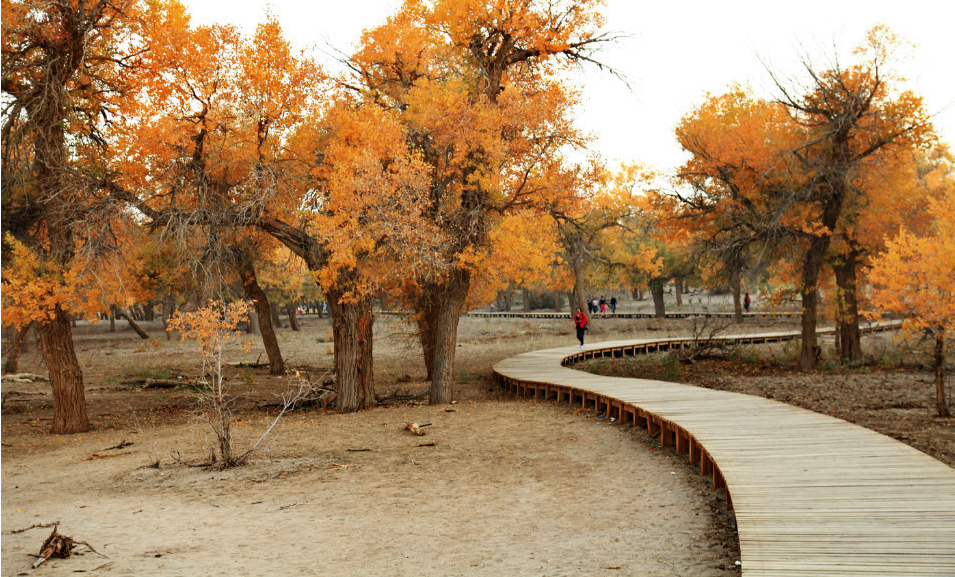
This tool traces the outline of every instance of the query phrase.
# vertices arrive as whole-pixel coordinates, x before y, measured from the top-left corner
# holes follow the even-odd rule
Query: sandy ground
[[[100,451],[119,439],[114,431],[77,436],[55,450],[3,459],[3,575],[26,574],[33,553],[50,529],[10,534],[10,530],[60,520],[62,532],[90,543],[109,560],[92,554],[49,564],[30,574],[63,575],[104,566],[96,573],[124,575],[255,575],[276,574],[349,575],[725,575],[737,557],[724,527],[730,521],[718,496],[675,455],[656,449],[646,436],[552,404],[483,401],[458,403],[452,411],[424,406],[377,409],[353,416],[298,414],[282,426],[265,454],[246,467],[223,471],[168,465],[141,469],[155,455],[191,445],[204,433],[192,427],[164,427],[127,438],[136,444],[120,451]],[[417,437],[402,430],[406,421],[431,422],[427,436]],[[245,427],[249,433],[263,423],[255,420]]]
[[[85,572],[106,575],[264,575],[268,574],[433,576],[456,575],[733,575],[738,554],[733,519],[723,498],[681,458],[660,449],[647,435],[563,405],[504,399],[488,384],[493,361],[526,350],[565,344],[574,338],[566,322],[464,320],[458,351],[458,404],[435,407],[406,402],[346,416],[311,409],[288,416],[246,467],[221,471],[175,463],[172,452],[189,462],[203,460],[212,444],[205,425],[193,415],[194,394],[188,390],[144,390],[134,385],[147,374],[195,375],[199,361],[188,344],[139,341],[127,331],[109,334],[103,325],[77,328],[77,349],[85,370],[93,432],[56,438],[46,433],[51,413],[48,386],[4,383],[2,481],[2,575],[64,575]],[[377,322],[376,377],[380,394],[425,390],[417,348],[408,344],[408,328],[393,319]],[[281,332],[282,347],[291,363],[317,373],[331,363],[327,321],[307,318],[303,333]],[[89,543],[108,558],[90,553],[28,569],[50,528],[20,529],[56,521],[62,533]],[[593,340],[667,334],[686,327],[610,321],[594,326]],[[235,369],[230,376],[238,391],[264,399],[284,384],[261,369]],[[238,415],[238,446],[249,444],[266,425],[266,416],[250,407]],[[25,352],[20,370],[45,373],[36,352]],[[424,437],[413,436],[402,428],[407,422],[432,423]],[[104,450],[124,439],[135,443],[120,450]],[[255,361],[257,351],[233,357]]]

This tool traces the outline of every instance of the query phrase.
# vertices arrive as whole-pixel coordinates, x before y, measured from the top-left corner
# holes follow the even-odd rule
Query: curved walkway
[[[510,391],[525,396],[593,405],[625,424],[643,427],[698,465],[702,474],[712,475],[715,488],[725,487],[737,518],[743,576],[872,575],[920,575],[955,576],[955,470],[900,442],[845,421],[759,397],[661,381],[596,376],[564,366],[594,357],[613,357],[674,349],[691,345],[690,338],[609,342],[531,352],[500,361],[494,368],[497,380]],[[724,337],[739,343],[773,342],[795,338],[793,332]]]

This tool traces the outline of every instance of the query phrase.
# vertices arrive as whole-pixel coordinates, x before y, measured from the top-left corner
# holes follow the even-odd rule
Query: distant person
[[[602,294],[599,300],[599,301],[599,303],[600,313],[605,314],[606,312],[607,302],[604,296]]]
[[[745,312],[749,312],[750,308],[751,300],[749,293],[747,293],[749,292],[745,293],[744,302],[744,306]]]
[[[587,329],[587,324],[588,320],[587,316],[580,307],[577,307],[574,317],[577,338],[580,343],[580,348],[583,348],[584,344],[584,333]]]
[[[490,311],[491,313],[495,312],[495,305],[496,304],[492,303],[490,305]]]
[[[612,313],[615,314],[617,305],[617,301],[614,295],[611,296],[610,304]]]

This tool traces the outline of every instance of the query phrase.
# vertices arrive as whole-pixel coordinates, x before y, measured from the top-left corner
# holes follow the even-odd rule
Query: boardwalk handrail
[[[715,488],[725,487],[737,519],[743,576],[859,575],[955,575],[955,470],[900,442],[845,421],[761,397],[651,380],[597,376],[566,367],[587,358],[613,357],[680,348],[693,344],[691,337],[610,342],[537,351],[505,359],[494,366],[495,378],[509,391],[526,396],[593,405],[625,424],[644,427],[700,468],[701,473],[712,476]],[[798,337],[797,331],[727,336],[723,340],[743,343],[776,342]],[[876,323],[869,330],[889,328],[888,323]]]

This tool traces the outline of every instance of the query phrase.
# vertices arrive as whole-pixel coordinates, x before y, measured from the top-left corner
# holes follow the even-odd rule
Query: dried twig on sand
[[[8,534],[17,534],[22,533],[35,528],[47,528],[56,526],[59,524],[59,520],[51,523],[38,524],[34,524],[28,527],[9,531]]]
[[[102,451],[119,450],[129,446],[133,445],[134,443],[125,439],[123,439],[119,444],[115,445],[102,449]]]
[[[378,404],[385,404],[395,402],[403,402],[419,400],[428,397],[429,393],[428,389],[419,393],[400,393],[397,389],[389,394],[381,396],[376,395],[376,400]]]
[[[92,552],[103,557],[109,558],[95,550],[89,543],[82,541],[76,541],[68,536],[58,533],[58,524],[53,524],[53,530],[43,543],[36,560],[33,565],[34,570],[50,558],[58,558],[65,559],[70,557],[74,548],[78,545],[83,545]]]

